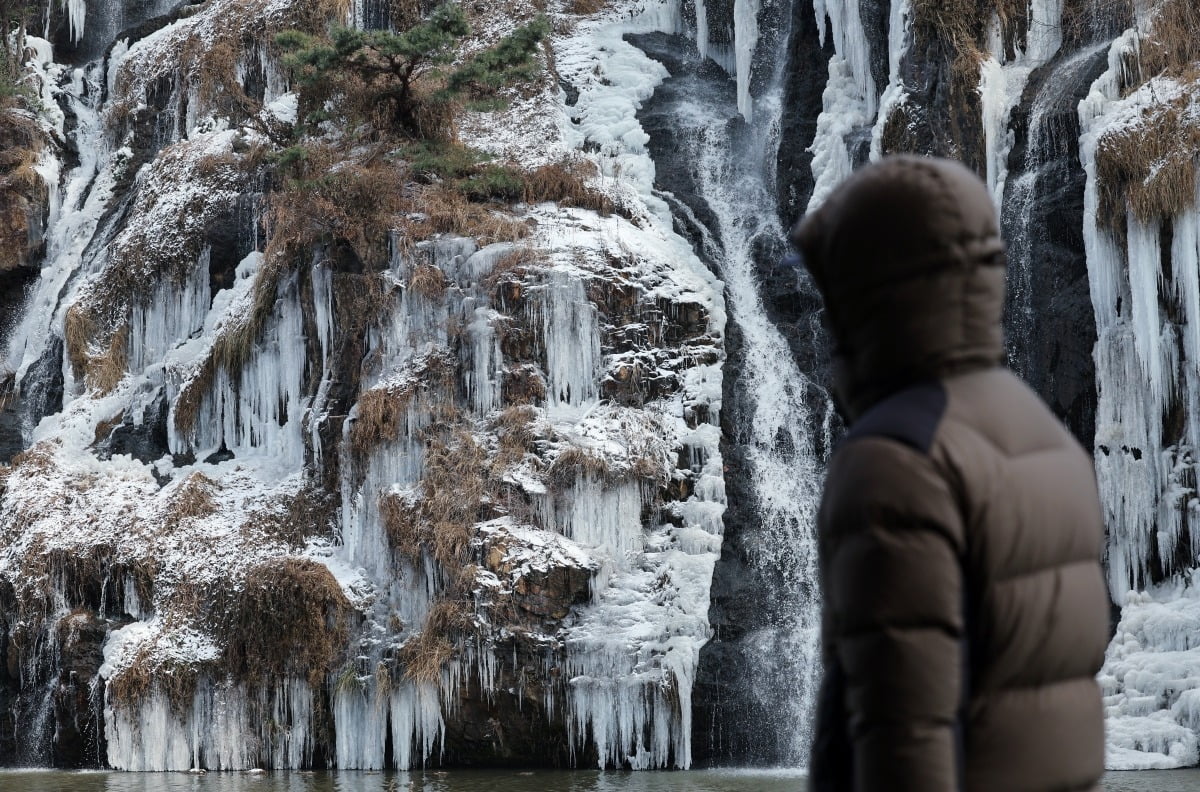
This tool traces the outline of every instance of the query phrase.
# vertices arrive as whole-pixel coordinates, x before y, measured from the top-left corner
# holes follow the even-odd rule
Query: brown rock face
[[[527,614],[546,619],[560,620],[567,616],[572,606],[588,601],[594,565],[583,562],[549,548],[542,552],[532,551],[506,533],[498,531],[486,534],[484,559],[486,568],[509,586],[512,604]]]
[[[41,132],[34,121],[15,108],[0,109],[0,273],[31,266],[38,257],[44,241],[44,216],[48,197],[46,187],[32,166],[43,144]]]

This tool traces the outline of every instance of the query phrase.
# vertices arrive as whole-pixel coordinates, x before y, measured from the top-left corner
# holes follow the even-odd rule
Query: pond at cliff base
[[[185,773],[138,773],[95,771],[71,772],[36,770],[0,770],[0,792],[542,792],[806,792],[806,774],[792,769],[720,769],[694,771],[645,773],[582,771],[440,771],[401,773],[355,772],[208,773],[201,776]],[[1200,770],[1113,772],[1106,775],[1103,786],[1105,792],[1192,792],[1200,789]]]

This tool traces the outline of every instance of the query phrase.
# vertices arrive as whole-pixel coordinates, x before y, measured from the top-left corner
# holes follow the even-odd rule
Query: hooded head
[[[893,156],[863,167],[838,187],[820,208],[805,217],[790,234],[824,299],[828,323],[835,339],[835,386],[843,408],[852,420],[881,398],[914,383],[972,369],[996,366],[1004,359],[1002,320],[1005,278],[1003,249],[995,209],[984,185],[975,174],[954,161],[913,156]]]

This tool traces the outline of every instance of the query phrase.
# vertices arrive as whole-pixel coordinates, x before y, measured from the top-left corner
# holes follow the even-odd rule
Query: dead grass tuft
[[[432,354],[421,359],[414,370],[398,384],[389,384],[368,390],[360,396],[357,406],[357,416],[350,429],[350,445],[356,457],[362,460],[370,450],[380,443],[397,440],[409,430],[409,409],[415,399],[421,399],[421,406],[448,418],[453,408],[453,397],[456,372],[454,362],[444,354]]]
[[[82,379],[86,386],[101,396],[109,394],[117,386],[127,371],[128,333],[128,324],[123,322],[107,333],[107,338],[97,340],[100,331],[92,315],[80,301],[69,307],[64,318],[64,338],[68,360],[76,377]]]
[[[1140,44],[1140,64],[1143,78],[1147,79],[1162,75],[1174,77],[1194,76],[1200,68],[1200,7],[1195,0],[1160,0],[1150,23],[1150,29],[1142,38]]]
[[[539,403],[545,400],[547,392],[547,386],[544,376],[538,367],[531,364],[524,364],[504,369],[502,383],[502,398],[505,403],[511,405],[526,405]]]
[[[405,668],[405,677],[415,682],[432,684],[440,682],[442,668],[454,655],[453,636],[468,631],[473,627],[472,608],[469,602],[460,598],[440,598],[433,603],[420,633],[408,640],[400,650],[399,657]]]
[[[448,283],[443,271],[433,264],[423,263],[415,266],[408,281],[408,288],[417,294],[430,300],[439,301],[444,297]]]
[[[414,240],[426,239],[438,234],[453,234],[472,237],[484,245],[500,242],[515,242],[527,237],[531,230],[529,225],[492,206],[471,201],[459,191],[443,184],[424,186],[411,203],[409,210],[399,221],[398,225],[404,235]]]
[[[578,15],[587,16],[595,14],[607,7],[608,0],[571,0],[568,9],[569,13]]]
[[[200,472],[193,472],[181,483],[168,502],[166,519],[167,525],[174,526],[211,516],[218,510],[213,495],[218,489],[216,482]]]
[[[107,700],[114,708],[135,711],[151,693],[158,692],[165,696],[170,709],[175,713],[182,714],[188,711],[192,705],[201,670],[199,665],[168,657],[155,659],[152,646],[144,645],[129,665],[109,680],[106,687]]]
[[[536,203],[550,201],[563,205],[594,210],[602,214],[609,214],[617,208],[611,198],[602,192],[588,185],[587,180],[600,174],[595,164],[585,159],[564,159],[535,169],[523,175],[523,200],[527,203]]]
[[[1200,119],[1188,113],[1189,99],[1186,95],[1170,103],[1145,108],[1139,123],[1126,126],[1101,138],[1096,149],[1096,164],[1099,193],[1098,222],[1112,229],[1124,227],[1127,208],[1140,222],[1149,223],[1171,217],[1194,205],[1197,173],[1197,154],[1200,150]]]
[[[337,664],[348,641],[352,607],[334,577],[324,565],[306,559],[286,558],[265,562],[251,570],[242,589],[225,616],[227,641],[224,654],[225,665],[234,677],[255,685],[285,676],[304,677],[313,687],[322,684]]]
[[[551,463],[548,473],[548,479],[556,491],[564,491],[577,481],[585,478],[602,479],[608,476],[610,469],[606,460],[595,452],[576,446],[570,446],[559,451]]]
[[[404,496],[394,493],[386,493],[380,497],[379,508],[384,529],[393,550],[414,561],[420,557],[420,552],[423,544],[422,527],[419,507]]]
[[[425,475],[421,483],[422,490],[421,517],[430,528],[433,556],[448,570],[464,563],[486,490],[485,473],[487,454],[467,429],[459,427],[444,439],[438,438],[430,442],[426,456]]]
[[[264,255],[267,261],[274,259],[293,260],[318,244],[345,243],[373,271],[386,266],[390,252],[388,234],[400,214],[408,209],[400,190],[405,182],[405,171],[378,151],[361,152],[353,158],[331,145],[314,143],[305,146],[300,173],[272,196],[268,232],[271,238]]]
[[[307,538],[331,535],[336,519],[338,503],[329,493],[315,486],[305,486],[294,495],[277,499],[270,507],[251,514],[241,530],[247,538],[269,537],[291,547],[302,548]]]
[[[493,465],[495,469],[502,469],[520,461],[531,448],[536,435],[534,430],[538,412],[534,407],[527,405],[515,405],[504,409],[496,418],[496,429],[498,434],[500,451]]]
[[[490,294],[501,297],[507,296],[498,293],[503,285],[520,283],[530,271],[547,262],[547,256],[545,252],[528,245],[517,246],[494,263],[492,270],[485,275],[481,282],[482,287]]]
[[[488,497],[488,455],[466,428],[458,426],[428,440],[424,476],[420,484],[419,497],[413,498],[393,493],[383,494],[379,503],[383,524],[394,550],[411,559],[417,559],[424,548],[446,570],[455,570],[465,563],[481,512]]]

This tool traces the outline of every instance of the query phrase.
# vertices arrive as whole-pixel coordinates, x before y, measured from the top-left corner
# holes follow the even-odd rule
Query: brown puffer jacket
[[[797,227],[792,237],[822,294],[835,344],[836,391],[851,427],[830,462],[819,522],[825,668],[811,766],[814,790],[890,792],[1094,790],[1104,769],[1102,700],[1094,677],[1101,665],[1108,635],[1107,597],[1099,562],[1103,530],[1092,461],[1027,386],[1004,368],[1001,323],[1005,278],[1003,249],[991,200],[977,177],[958,164],[926,158],[894,157],[861,169]]]

